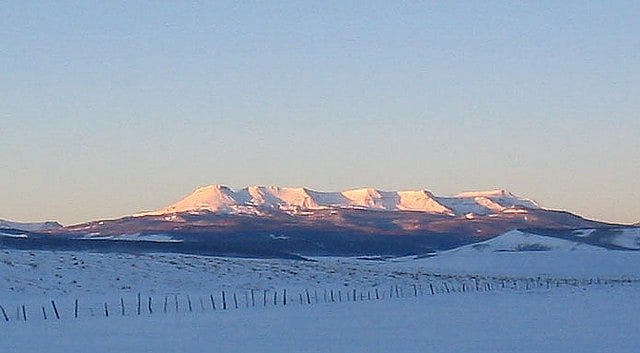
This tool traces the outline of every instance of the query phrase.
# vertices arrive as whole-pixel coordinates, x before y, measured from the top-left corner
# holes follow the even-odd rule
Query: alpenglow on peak
[[[315,210],[337,208],[342,208],[387,211],[408,211],[457,216],[470,213],[485,214],[514,210],[539,209],[538,205],[535,201],[517,196],[505,190],[497,190],[474,192],[464,192],[452,197],[437,196],[427,190],[383,191],[370,187],[334,192],[315,191],[304,187],[250,186],[236,190],[223,185],[214,184],[197,188],[194,192],[173,204],[155,211],[140,213],[136,216],[169,214],[187,212],[211,212],[231,214],[258,214],[265,209],[277,209],[285,211]]]

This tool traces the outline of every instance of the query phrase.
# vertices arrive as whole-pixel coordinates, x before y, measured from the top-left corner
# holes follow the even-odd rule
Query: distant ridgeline
[[[381,191],[371,187],[337,192],[321,192],[303,188],[286,188],[274,186],[253,186],[236,190],[218,184],[199,188],[178,202],[156,211],[144,212],[117,219],[96,221],[64,227],[56,223],[35,226],[0,223],[0,245],[6,247],[76,249],[95,251],[159,251],[231,256],[300,258],[307,256],[388,256],[425,255],[487,240],[514,230],[612,249],[640,249],[638,227],[609,224],[585,219],[569,212],[550,210],[541,207],[533,200],[519,197],[505,190],[461,193],[453,197],[437,196],[427,190],[407,191]],[[542,250],[546,247],[528,244],[514,249]]]

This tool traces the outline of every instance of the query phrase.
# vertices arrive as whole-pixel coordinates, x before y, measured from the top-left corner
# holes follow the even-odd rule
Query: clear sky
[[[100,218],[108,218],[166,206],[205,184],[220,183],[236,188],[252,185],[308,186],[313,189],[331,191],[367,186],[388,190],[428,189],[441,196],[468,190],[503,188],[552,208],[567,209],[594,219],[622,222],[640,222],[640,2],[636,1],[443,1],[439,2],[359,1],[270,2],[266,1],[3,1],[0,8],[0,218],[24,221],[55,219],[67,224]]]

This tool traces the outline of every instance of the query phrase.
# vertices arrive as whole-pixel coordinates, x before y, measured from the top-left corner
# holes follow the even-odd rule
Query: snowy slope
[[[620,229],[615,233],[609,241],[613,244],[625,248],[635,250],[640,250],[640,227],[635,228]]]
[[[450,250],[448,252],[468,253],[487,252],[506,252],[529,251],[606,251],[604,248],[589,245],[579,242],[575,242],[563,239],[544,236],[528,233],[518,230],[513,230],[489,240],[464,246],[456,249]]]
[[[9,221],[0,219],[0,229],[4,228],[5,229],[11,229],[27,231],[40,231],[59,228],[63,226],[56,222],[51,221],[30,223],[18,222]]]
[[[298,210],[314,210],[330,208],[349,208],[392,211],[411,211],[451,215],[463,215],[468,213],[483,214],[505,212],[516,210],[523,211],[540,208],[534,201],[518,197],[508,191],[500,190],[481,192],[463,193],[453,197],[439,197],[426,190],[402,191],[383,191],[372,188],[364,188],[335,192],[321,192],[303,188],[290,188],[274,186],[251,186],[235,191],[223,185],[210,185],[199,188],[183,199],[165,208],[156,211],[140,213],[136,216],[149,215],[158,215],[170,213],[207,211],[214,212],[260,214],[260,209],[278,209],[287,211]]]

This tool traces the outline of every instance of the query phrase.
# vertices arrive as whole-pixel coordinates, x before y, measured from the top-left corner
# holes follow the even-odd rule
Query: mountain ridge
[[[384,191],[370,187],[366,187],[333,192],[318,191],[303,187],[257,186],[250,186],[236,190],[220,184],[214,184],[196,188],[191,194],[168,206],[157,210],[138,213],[134,216],[158,215],[175,213],[207,211],[219,213],[238,214],[260,214],[261,209],[278,209],[286,211],[317,210],[335,208],[365,209],[387,211],[411,211],[458,216],[470,213],[483,215],[502,212],[509,209],[526,212],[526,209],[540,209],[539,205],[533,200],[520,197],[506,190],[497,190],[466,192],[451,197],[437,196],[427,189],[418,190]]]

